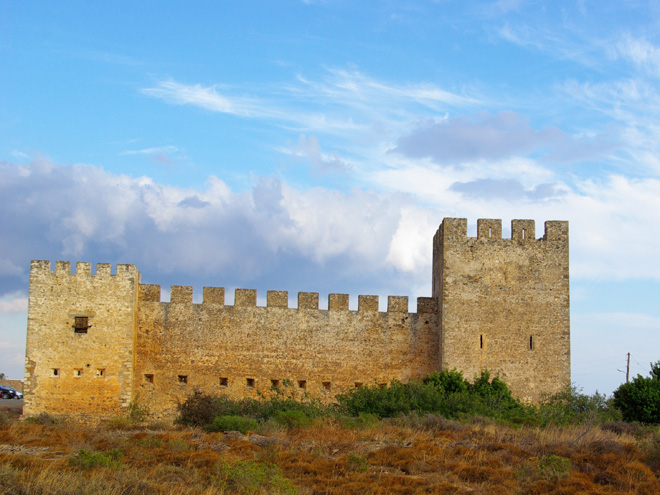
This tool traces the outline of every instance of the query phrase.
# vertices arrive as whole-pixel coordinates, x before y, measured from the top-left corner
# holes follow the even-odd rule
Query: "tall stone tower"
[[[467,236],[467,219],[445,218],[434,238],[433,261],[433,296],[438,300],[438,319],[440,327],[440,360],[442,369],[459,369],[468,380],[485,368],[500,376],[519,398],[535,401],[541,394],[560,390],[570,384],[570,333],[569,288],[568,223],[564,221],[545,221],[545,236],[535,239],[535,225],[533,220],[511,220],[511,239],[502,239],[501,220],[478,219],[476,238]]]
[[[29,416],[43,412],[81,416],[85,413],[100,417],[125,412],[132,397],[134,361],[134,343],[137,332],[137,299],[139,290],[140,274],[134,265],[117,265],[116,275],[111,275],[111,264],[97,264],[96,274],[91,275],[91,263],[76,263],[76,273],[71,273],[70,263],[58,261],[54,273],[48,261],[33,261],[31,265],[26,354],[24,414]]]

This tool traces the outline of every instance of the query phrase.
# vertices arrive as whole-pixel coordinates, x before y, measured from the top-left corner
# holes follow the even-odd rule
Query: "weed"
[[[571,463],[569,459],[555,455],[551,455],[547,456],[543,456],[539,461],[537,472],[539,478],[544,480],[555,481],[569,476],[571,467]]]
[[[59,426],[63,425],[64,421],[60,416],[53,415],[43,412],[35,416],[32,416],[25,418],[24,422],[28,424],[35,424],[45,426]]]
[[[176,452],[182,452],[186,451],[190,449],[190,444],[184,440],[179,438],[173,438],[167,442],[167,446],[171,451]]]
[[[348,467],[352,470],[358,472],[364,472],[368,470],[369,466],[367,459],[365,457],[349,452],[347,459]]]

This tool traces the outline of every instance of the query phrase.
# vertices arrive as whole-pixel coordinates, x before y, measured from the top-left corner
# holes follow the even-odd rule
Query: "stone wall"
[[[458,368],[470,379],[484,369],[488,369],[502,378],[517,396],[530,401],[538,400],[540,394],[557,391],[570,384],[570,330],[568,248],[568,223],[561,221],[545,222],[545,236],[535,239],[535,226],[533,220],[512,220],[512,239],[501,239],[501,220],[478,219],[477,237],[467,237],[467,220],[445,218],[434,239],[434,296],[440,301],[439,316],[441,324],[441,361],[443,369]]]
[[[512,220],[512,239],[502,239],[500,220],[478,220],[478,237],[467,237],[467,220],[446,218],[434,238],[432,298],[418,298],[417,313],[408,313],[408,297],[388,297],[388,311],[379,313],[378,296],[358,296],[358,311],[349,310],[349,295],[329,294],[327,311],[319,309],[319,293],[299,293],[297,308],[288,308],[288,292],[268,290],[266,307],[257,306],[256,290],[236,289],[234,306],[226,305],[224,288],[204,287],[202,303],[194,305],[192,287],[172,286],[170,302],[161,302],[159,285],[140,285],[140,274],[134,265],[118,265],[114,276],[109,264],[98,264],[94,275],[90,263],[77,263],[73,274],[69,262],[56,262],[55,272],[48,261],[31,262],[25,381],[25,414],[51,413],[100,418],[126,412],[130,401],[136,399],[156,417],[171,419],[177,403],[196,389],[242,398],[267,395],[273,386],[329,401],[337,394],[361,385],[383,385],[395,380],[406,381],[440,369],[459,369],[470,380],[484,368],[506,381],[517,396],[531,401],[570,384],[570,345],[568,255],[568,227],[566,222],[545,222],[545,236],[536,240],[533,220]]]
[[[421,377],[438,368],[438,338],[435,302],[430,298],[419,298],[418,313],[408,313],[408,297],[388,297],[388,312],[378,312],[378,296],[359,296],[358,311],[348,310],[348,294],[329,294],[328,310],[319,310],[319,295],[315,293],[299,293],[297,308],[289,308],[287,291],[267,291],[267,307],[256,307],[256,290],[236,289],[234,306],[224,305],[224,289],[205,287],[203,304],[192,304],[192,287],[171,287],[171,303],[160,302],[160,286],[142,285],[139,306],[139,330],[137,344],[136,387],[141,403],[154,414],[168,418],[173,416],[177,399],[182,401],[194,388],[239,398],[267,395],[273,386],[299,395],[306,394],[327,401],[337,394],[360,385],[388,384],[393,380],[405,381]]]
[[[33,261],[31,266],[28,317],[24,398],[24,414],[32,415],[44,412],[58,414],[107,416],[125,411],[132,397],[133,354],[137,311],[137,300],[140,275],[134,265],[117,265],[117,274],[112,276],[110,264],[97,264],[96,274],[91,275],[91,263],[76,263],[76,273],[71,273],[70,263],[57,261],[54,273],[48,261]],[[75,329],[76,317],[85,317],[89,326],[84,332],[82,328]]]

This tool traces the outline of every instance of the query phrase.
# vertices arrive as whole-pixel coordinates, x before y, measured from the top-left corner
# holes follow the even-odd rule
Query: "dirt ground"
[[[6,411],[11,418],[15,418],[19,417],[22,413],[23,405],[23,400],[7,399],[0,399],[0,411]]]

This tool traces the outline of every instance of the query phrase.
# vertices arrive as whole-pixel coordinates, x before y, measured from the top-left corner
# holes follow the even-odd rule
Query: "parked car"
[[[0,385],[0,394],[1,398],[6,399],[23,399],[23,393],[7,385]]]

